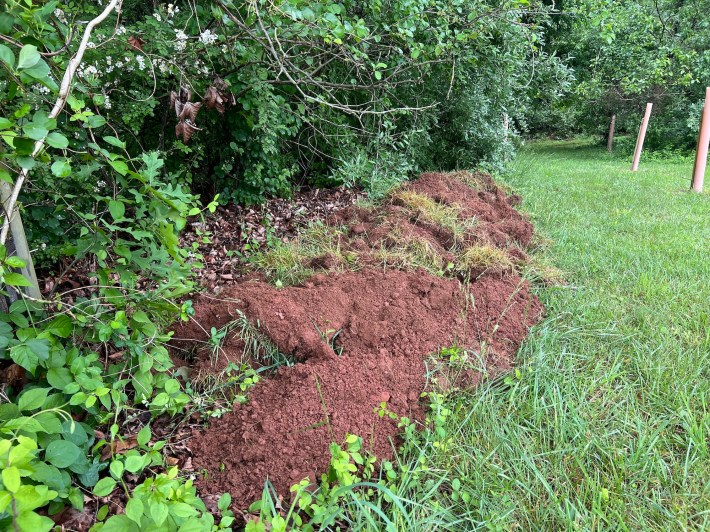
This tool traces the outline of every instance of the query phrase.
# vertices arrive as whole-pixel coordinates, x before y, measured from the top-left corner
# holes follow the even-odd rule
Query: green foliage
[[[269,483],[265,485],[262,498],[250,507],[251,514],[258,514],[258,518],[247,523],[246,532],[259,532],[270,530],[321,530],[344,526],[367,530],[385,530],[394,532],[403,529],[429,530],[434,526],[453,526],[457,519],[448,520],[451,516],[442,517],[437,508],[437,502],[431,503],[425,495],[418,502],[399,495],[415,487],[422,488],[422,482],[430,473],[426,457],[427,452],[446,452],[450,450],[452,439],[447,431],[447,425],[452,414],[449,404],[458,390],[450,389],[446,392],[426,392],[421,395],[428,403],[427,414],[423,424],[414,423],[408,417],[401,417],[389,410],[384,402],[375,411],[381,418],[388,417],[396,421],[402,432],[403,443],[399,449],[396,461],[382,460],[378,468],[376,457],[364,451],[362,438],[348,434],[343,445],[332,443],[330,448],[331,458],[328,470],[317,483],[306,479],[291,487],[292,506],[285,510],[276,504],[277,497]],[[462,489],[460,480],[453,479],[454,500],[470,501],[472,494]],[[423,518],[418,515],[418,510],[426,500],[429,515]],[[440,488],[440,483],[433,486],[433,492]]]
[[[134,489],[126,504],[124,513],[110,517],[104,522],[99,522],[90,529],[93,531],[112,530],[138,531],[147,529],[172,531],[183,530],[212,530],[231,529],[234,518],[228,507],[228,494],[220,500],[219,507],[222,512],[222,517],[219,523],[215,526],[214,518],[207,510],[203,502],[197,495],[192,480],[185,481],[177,477],[178,469],[172,466],[167,471],[145,481]],[[107,478],[104,486],[97,485],[94,492],[100,495],[110,493],[112,481]],[[138,465],[129,470],[129,463],[126,459],[126,470],[135,473],[141,469]]]
[[[0,406],[0,464],[3,470],[0,488],[0,524],[3,528],[48,530],[54,525],[50,517],[69,505],[81,511],[84,503],[82,488],[107,497],[117,484],[127,491],[122,474],[157,474],[136,489],[131,506],[132,520],[141,501],[146,504],[146,526],[168,523],[167,527],[196,520],[213,527],[191,484],[175,479],[176,471],[160,472],[166,468],[160,451],[165,442],[149,445],[150,431],[146,426],[138,435],[138,448],[119,454],[114,452],[128,409],[146,408],[152,416],[181,413],[191,399],[168,373],[172,363],[164,344],[171,337],[162,330],[175,316],[189,316],[190,306],[176,304],[176,299],[193,290],[192,271],[200,266],[200,257],[179,246],[178,235],[189,218],[202,212],[195,195],[165,177],[163,156],[154,151],[130,155],[115,129],[99,114],[92,84],[75,83],[64,112],[51,119],[48,102],[36,95],[57,93],[57,80],[68,64],[68,54],[53,54],[51,61],[43,50],[61,50],[62,42],[54,39],[54,2],[42,7],[11,2],[2,17],[3,33],[37,43],[23,45],[18,53],[3,44],[0,54],[6,74],[0,95],[4,116],[0,122],[2,164],[0,178],[12,187],[24,170],[30,174],[30,188],[20,189],[20,200],[50,207],[51,218],[47,224],[30,209],[29,225],[48,244],[75,264],[84,263],[93,282],[80,294],[50,294],[46,302],[21,298],[0,315],[0,365],[17,369],[21,378],[3,389],[5,402]],[[14,270],[25,266],[24,260],[8,254],[6,246],[0,246],[0,276],[1,296],[30,282]],[[100,456],[107,445],[112,461],[103,463]],[[97,438],[99,428],[110,434],[107,438]],[[45,142],[36,154],[36,142]],[[116,517],[111,526],[116,526],[123,516]]]
[[[261,2],[249,5],[231,2],[159,5],[154,12],[132,2],[125,3],[120,21],[111,18],[95,31],[78,74],[77,87],[88,96],[63,125],[62,137],[51,138],[54,149],[82,149],[86,144],[110,138],[129,153],[157,151],[166,164],[160,171],[165,182],[188,185],[197,193],[220,193],[221,201],[257,202],[270,195],[288,195],[293,180],[308,180],[317,184],[355,183],[380,194],[421,168],[454,168],[484,161],[496,166],[511,154],[511,145],[500,142],[504,114],[512,120],[524,120],[531,61],[539,66],[545,54],[539,48],[546,10],[541,2],[402,0],[384,5],[379,2],[279,2],[276,10]],[[27,191],[29,218],[39,221],[50,216],[58,220],[49,231],[36,229],[31,240],[48,245],[47,255],[56,256],[70,208],[60,199],[71,193],[81,212],[90,211],[95,187],[104,193],[116,188],[111,176],[94,177],[100,168],[79,169],[67,158],[35,169],[32,189]],[[50,51],[61,49],[64,35],[77,24],[74,13],[90,16],[99,12],[97,4],[83,1],[76,5],[53,4],[39,11],[11,1],[5,21],[8,36],[17,39],[26,34]],[[32,107],[42,104],[57,75],[40,76],[46,62],[31,44],[19,69],[13,48],[3,44],[3,56],[17,73],[36,76],[21,86],[9,79],[5,86],[27,103],[28,136],[41,131],[42,123],[29,126]],[[197,130],[189,142],[172,138],[176,119],[167,94],[182,87],[191,90],[191,98],[204,104],[194,121]],[[223,108],[210,108],[206,95],[210,86],[220,87]],[[38,23],[23,27],[22,21],[30,10]],[[51,70],[61,66],[60,55],[51,59]],[[140,46],[128,46],[127,38],[140,39]],[[87,123],[95,133],[88,139]]]
[[[611,116],[617,115],[617,131],[635,136],[647,102],[654,102],[654,108],[645,146],[653,150],[690,150],[695,147],[700,111],[706,88],[710,83],[710,54],[706,45],[710,32],[710,28],[703,13],[707,6],[702,0],[644,0],[636,2],[616,2],[608,0],[566,0],[550,29],[546,49],[559,54],[573,70],[575,79],[567,96],[551,107],[546,99],[541,100],[531,115],[531,127],[536,131],[563,134],[583,132],[605,138]]]

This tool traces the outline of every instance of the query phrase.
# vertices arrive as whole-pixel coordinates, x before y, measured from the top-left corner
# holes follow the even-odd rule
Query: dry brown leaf
[[[101,457],[102,460],[107,460],[113,455],[123,453],[138,446],[137,435],[126,436],[123,440],[116,440],[111,445],[107,445],[102,448]]]
[[[182,138],[182,140],[185,144],[188,143],[193,134],[199,130],[195,125],[187,121],[181,121],[176,125],[176,138]]]
[[[216,109],[220,114],[224,114],[226,105],[235,105],[236,101],[235,97],[231,92],[226,82],[220,78],[216,78],[207,90],[203,98],[204,103],[211,109]]]
[[[194,123],[196,121],[196,117],[201,108],[202,104],[201,102],[197,103],[190,102],[186,102],[183,107],[179,115],[179,118],[184,121],[189,121]]]
[[[203,98],[204,104],[210,109],[216,109],[220,114],[224,114],[225,108],[224,104],[224,100],[220,94],[214,86],[210,86],[205,94]]]
[[[25,377],[25,369],[18,365],[13,363],[4,370],[0,369],[0,383],[5,383],[16,388],[20,387],[26,383],[27,381]]]
[[[131,48],[142,52],[143,50],[143,46],[145,43],[145,41],[139,37],[134,36],[130,36],[127,40]]]

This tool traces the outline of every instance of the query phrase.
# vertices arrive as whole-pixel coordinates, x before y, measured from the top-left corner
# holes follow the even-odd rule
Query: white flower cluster
[[[157,12],[155,13],[153,13],[153,17],[159,22],[162,22],[162,18],[160,14]]]
[[[138,64],[140,70],[145,70],[146,65],[145,64],[145,58],[141,55],[137,55],[136,58],[136,60]]]
[[[47,87],[43,85],[39,84],[32,84],[32,89],[41,94],[49,94],[51,90]]]
[[[94,77],[98,77],[100,73],[96,66],[92,65],[88,65],[84,66],[82,64],[77,70],[78,75],[83,78]]]
[[[111,105],[110,99],[108,95],[104,94],[104,105],[103,103],[104,108],[108,110],[112,108],[112,103]]]
[[[175,43],[175,50],[179,52],[185,50],[187,42],[188,36],[181,30],[175,30],[175,34],[176,38]]]
[[[159,58],[154,61],[154,63],[157,67],[161,73],[167,73],[169,69],[170,63],[166,61],[161,58]]]
[[[58,20],[64,24],[68,24],[64,11],[58,8],[54,10],[54,15]]]
[[[208,29],[207,29],[201,33],[199,39],[203,44],[208,45],[212,44],[218,40],[218,35],[212,32]]]
[[[167,13],[169,18],[171,18],[176,15],[180,11],[179,7],[172,4],[168,4],[167,7]]]
[[[115,30],[116,35],[122,35],[126,33],[126,29],[125,26],[121,25]]]

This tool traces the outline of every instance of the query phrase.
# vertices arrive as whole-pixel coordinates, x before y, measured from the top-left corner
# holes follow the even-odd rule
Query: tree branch
[[[77,51],[69,63],[63,77],[57,99],[48,118],[56,118],[64,108],[70,91],[73,78],[82,60],[92,32],[95,27],[105,20],[116,7],[121,5],[122,0],[111,0],[102,13],[88,23]],[[5,216],[0,234],[0,244],[5,245],[10,227],[11,218],[15,215],[16,205],[20,192],[28,174],[28,169],[23,167],[13,187],[12,192],[5,205]],[[36,142],[32,154],[33,158],[37,156],[45,144],[46,136]]]

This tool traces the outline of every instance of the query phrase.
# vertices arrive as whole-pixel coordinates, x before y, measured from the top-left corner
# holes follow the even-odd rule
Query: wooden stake
[[[639,132],[635,149],[633,161],[631,169],[633,171],[637,171],[638,169],[640,157],[642,151],[646,133],[650,117],[653,104],[651,103],[647,103],[646,110]]]
[[[613,140],[614,136],[615,128],[616,115],[613,115],[611,119],[607,145],[607,149],[609,153],[611,153],[613,148]]]
[[[710,87],[706,87],[706,98],[701,118],[698,143],[696,153],[693,176],[691,183],[691,190],[699,193],[703,191],[703,185],[708,155],[708,150],[710,143]]]

